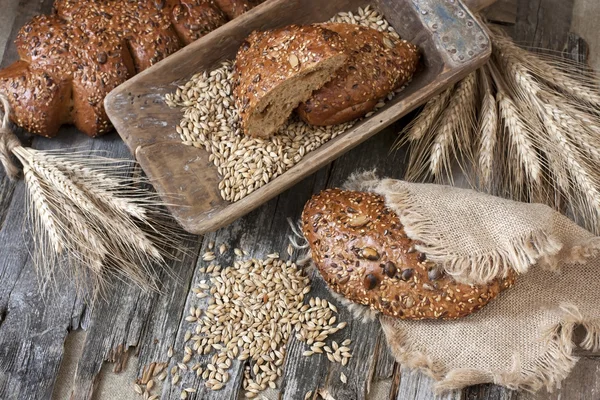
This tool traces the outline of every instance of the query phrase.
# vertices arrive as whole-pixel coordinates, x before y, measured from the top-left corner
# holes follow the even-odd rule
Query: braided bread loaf
[[[15,42],[21,59],[0,72],[0,92],[7,95],[13,109],[13,121],[30,132],[49,137],[55,136],[62,124],[73,124],[80,130],[92,137],[108,132],[113,128],[103,109],[103,98],[114,88],[135,74],[147,68],[207,33],[227,22],[226,14],[210,0],[56,0],[54,5],[56,13],[49,16],[37,16],[21,29]],[[218,3],[246,3],[244,11],[255,5],[255,1],[237,0],[222,1]],[[235,10],[230,16],[237,16],[242,12]]]

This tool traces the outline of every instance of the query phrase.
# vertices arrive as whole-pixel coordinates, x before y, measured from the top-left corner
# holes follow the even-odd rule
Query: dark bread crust
[[[209,0],[148,0],[144,1],[100,0],[85,1],[75,0],[55,0],[55,8],[59,16],[72,24],[78,25],[86,34],[104,31],[111,32],[126,43],[130,50],[138,73],[180,49],[183,45],[188,44],[226,22],[225,15]]]
[[[322,25],[338,33],[344,41],[345,50],[349,56],[345,67],[339,70],[336,76],[318,91],[314,92],[312,97],[298,107],[298,113],[305,122],[315,125],[331,125],[344,123],[363,116],[374,108],[377,102],[391,92],[408,82],[416,70],[419,59],[419,53],[416,46],[404,40],[395,40],[390,36],[374,29],[352,24],[338,23],[327,23]]]
[[[345,58],[342,41],[338,34],[317,24],[304,26],[292,25],[280,29],[265,31],[255,31],[247,38],[238,51],[235,62],[236,80],[234,86],[234,95],[240,116],[242,131],[251,136],[268,136],[273,132],[255,132],[250,128],[252,124],[251,120],[259,113],[258,106],[283,84],[293,78],[300,77],[318,68],[319,64],[335,58]]]
[[[407,237],[397,215],[386,206],[382,196],[373,193],[328,189],[313,197],[305,206],[302,216],[303,232],[310,245],[313,259],[323,277],[331,289],[352,301],[369,307],[384,314],[403,319],[454,319],[466,316],[480,309],[502,291],[512,286],[515,278],[513,272],[503,279],[497,279],[486,285],[470,285],[458,283],[435,265],[427,260],[426,255],[415,250],[415,242]]]
[[[226,23],[227,19],[222,9],[217,8],[213,2],[209,0],[166,0],[165,5],[166,10],[162,12],[168,16],[183,45],[189,44]]]
[[[103,101],[108,92],[136,73],[147,68],[207,33],[228,22],[224,13],[210,0],[56,0],[54,6],[56,13],[52,15],[35,17],[19,31],[16,44],[21,60],[0,71],[0,91],[7,95],[14,111],[11,115],[13,121],[30,132],[50,137],[55,136],[62,124],[73,123],[82,131],[91,136],[98,136],[113,129],[103,109]]]
[[[218,6],[230,19],[234,19],[247,11],[253,7],[253,4],[248,0],[215,0],[215,2]]]
[[[16,41],[17,49],[22,60],[5,69],[0,72],[0,91],[7,94],[13,108],[13,118],[16,123],[32,132],[46,136],[54,136],[62,123],[73,123],[86,134],[95,136],[109,131],[112,127],[104,111],[102,102],[107,93],[135,73],[132,60],[123,42],[109,33],[104,31],[85,33],[76,26],[69,24],[55,15],[49,16],[42,15],[35,17],[19,31]]]

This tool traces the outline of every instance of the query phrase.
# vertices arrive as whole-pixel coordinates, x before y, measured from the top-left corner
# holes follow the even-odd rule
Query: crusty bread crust
[[[218,6],[230,19],[234,19],[247,11],[253,7],[252,1],[247,0],[215,0],[215,2]]]
[[[298,107],[299,116],[307,123],[320,126],[340,124],[363,116],[374,108],[377,102],[391,92],[408,82],[416,70],[419,59],[419,53],[416,46],[404,40],[397,41],[390,36],[374,29],[352,24],[338,23],[327,23],[322,25],[338,33],[344,42],[345,50],[349,57],[345,66],[338,71],[335,77],[312,95],[310,99]]]
[[[313,197],[305,206],[302,216],[303,232],[310,245],[313,259],[323,277],[331,289],[352,301],[369,307],[384,314],[403,319],[454,319],[466,316],[480,309],[502,291],[512,286],[515,278],[512,272],[503,279],[497,279],[486,285],[471,285],[458,283],[427,259],[426,254],[415,251],[415,242],[407,237],[397,215],[385,205],[383,197],[373,193],[328,189]]]
[[[275,30],[254,32],[244,41],[237,54],[235,63],[236,77],[234,92],[236,103],[240,116],[242,130],[249,136],[268,137],[280,127],[299,104],[309,98],[313,91],[323,86],[343,64],[347,57],[343,51],[342,42],[338,34],[319,25],[302,26],[293,25]]]
[[[15,44],[22,60],[0,71],[0,91],[8,95],[13,111],[12,120],[30,132],[50,137],[55,136],[62,124],[73,123],[82,131],[91,136],[96,136],[107,132],[113,128],[103,109],[103,100],[107,93],[133,75],[147,68],[195,40],[225,23],[227,19],[224,13],[210,0],[55,0],[56,15],[35,17],[20,30]]]

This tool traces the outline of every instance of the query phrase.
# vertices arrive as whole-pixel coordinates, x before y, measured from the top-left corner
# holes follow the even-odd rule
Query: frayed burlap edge
[[[569,251],[568,256],[566,256],[564,261],[568,263],[576,263],[581,264],[585,263],[589,259],[600,255],[600,237],[592,237],[587,240],[583,243],[579,245],[573,246]]]
[[[547,350],[535,363],[533,368],[525,369],[522,364],[520,354],[515,352],[512,357],[512,364],[503,371],[484,371],[480,369],[459,368],[448,370],[424,351],[416,350],[416,346],[408,341],[402,327],[403,321],[386,316],[365,306],[350,301],[327,286],[328,290],[338,302],[349,310],[354,319],[364,323],[379,319],[386,338],[389,349],[397,362],[413,370],[418,370],[435,380],[434,391],[439,394],[473,385],[489,383],[503,386],[513,390],[525,390],[533,393],[544,387],[549,392],[560,386],[560,382],[566,378],[579,359],[572,353],[576,345],[573,340],[574,331],[579,324],[585,329],[585,335],[579,345],[583,350],[600,351],[600,320],[586,321],[576,306],[571,304],[562,304],[556,312],[562,317],[560,322],[548,328],[545,336],[539,339],[545,342]],[[309,262],[304,267],[308,273],[317,268],[313,262]]]
[[[449,254],[447,249],[437,233],[436,225],[423,215],[421,207],[408,190],[394,184],[395,180],[383,180],[374,190],[386,198],[386,202],[398,215],[408,237],[425,244],[416,246],[417,250],[427,253],[428,259],[442,266],[446,272],[460,282],[475,283],[479,284],[488,282],[498,277],[505,277],[511,268],[520,274],[526,273],[531,266],[537,263],[542,264],[551,269],[556,269],[558,264],[557,256],[562,247],[562,243],[556,238],[540,229],[513,239],[503,248],[497,248],[486,253],[463,255]]]
[[[447,248],[439,237],[435,224],[428,219],[418,203],[406,188],[401,187],[395,179],[377,179],[376,170],[353,173],[343,185],[343,189],[375,192],[385,197],[387,205],[398,214],[407,235],[412,239],[424,244],[415,247],[426,254],[429,260],[438,263],[445,271],[459,282],[481,284],[506,275],[511,268],[519,274],[526,273],[533,264],[555,271],[558,267],[558,257],[562,249],[562,242],[542,229],[535,230],[512,240],[505,246],[486,253],[463,255],[449,254]],[[600,238],[592,238],[588,242],[570,248],[563,262],[581,262],[600,253]],[[564,253],[559,256],[565,257]]]
[[[393,355],[398,362],[412,369],[417,369],[436,380],[435,391],[439,394],[477,384],[492,383],[516,390],[518,389],[535,392],[544,387],[551,393],[555,387],[560,387],[560,382],[566,378],[579,359],[572,354],[575,344],[572,339],[575,328],[581,324],[587,332],[579,346],[586,350],[597,351],[600,347],[600,321],[585,321],[576,306],[568,304],[563,304],[558,311],[561,315],[561,322],[549,328],[545,337],[540,339],[545,340],[548,349],[535,363],[532,368],[524,369],[521,363],[519,354],[515,353],[512,358],[512,365],[506,371],[483,371],[479,369],[455,369],[447,371],[425,352],[416,350],[412,344],[408,343],[400,323],[388,317],[382,317],[382,327]]]
[[[435,391],[439,394],[477,384],[492,383],[512,389],[535,392],[544,387],[550,392],[564,380],[579,359],[573,353],[574,348],[573,335],[577,326],[581,325],[587,333],[579,345],[585,350],[600,351],[600,320],[585,321],[577,306],[570,304],[562,304],[557,311],[561,316],[561,321],[547,329],[545,337],[539,339],[545,341],[547,350],[535,363],[533,367],[524,369],[519,352],[513,355],[511,364],[505,371],[483,371],[479,369],[460,368],[448,370],[424,351],[417,350],[413,343],[408,343],[400,321],[380,314],[368,307],[354,303],[328,288],[333,297],[349,310],[356,319],[366,322],[378,318],[386,336],[388,345],[397,362],[411,369],[419,370],[435,380]],[[462,263],[468,265],[462,276],[480,278],[505,274],[511,262],[506,259],[515,259],[524,273],[534,263],[545,264],[546,268],[555,269],[557,265],[557,256],[563,246],[558,240],[542,231],[537,231],[515,240],[516,251],[500,251],[496,256],[500,258],[478,255],[474,257],[463,257]],[[387,201],[402,205],[403,210],[392,207],[401,217],[402,225],[409,226],[407,234],[415,240],[423,241],[414,226],[427,225],[426,218],[416,211],[418,206],[410,202],[410,196],[393,194],[401,198],[390,198],[380,186],[385,180],[379,180],[374,170],[351,175],[343,186],[347,190],[370,191],[383,195]],[[570,248],[565,254],[561,254],[563,262],[584,263],[589,258],[600,255],[600,238],[595,237]],[[497,267],[487,264],[485,260],[495,260],[502,263],[495,275],[491,272],[478,273],[473,269],[481,267],[483,261],[486,269],[494,271]],[[449,273],[456,277],[456,270],[451,269],[459,263],[444,261],[444,268],[450,267]],[[422,249],[430,256],[434,247],[430,244]],[[305,267],[309,269],[316,267],[310,260]],[[310,259],[310,249],[306,255],[305,261]],[[402,219],[403,215],[409,215],[408,221]],[[449,255],[444,251],[443,255],[446,259]]]

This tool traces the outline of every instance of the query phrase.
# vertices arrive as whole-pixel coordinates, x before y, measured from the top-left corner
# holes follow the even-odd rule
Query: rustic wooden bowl
[[[170,204],[170,211],[183,228],[192,233],[200,234],[217,229],[237,219],[285,190],[400,118],[446,87],[480,66],[488,59],[491,47],[488,35],[466,6],[458,0],[270,0],[200,39],[126,82],[111,92],[105,100],[105,107],[109,117],[160,195]],[[171,109],[164,103],[164,95],[173,91],[197,72],[217,68],[222,61],[234,58],[239,46],[246,36],[254,30],[274,28],[292,24],[301,24],[326,21],[340,11],[355,11],[370,4],[381,12],[402,37],[419,46],[422,52],[422,67],[407,88],[374,115],[307,155],[291,169],[239,201],[232,203],[221,199],[218,187],[220,179],[215,166],[208,160],[209,154],[204,150],[182,144],[175,129],[182,116],[180,109]],[[490,0],[471,0],[471,3],[490,3]],[[484,4],[470,4],[476,8]]]

